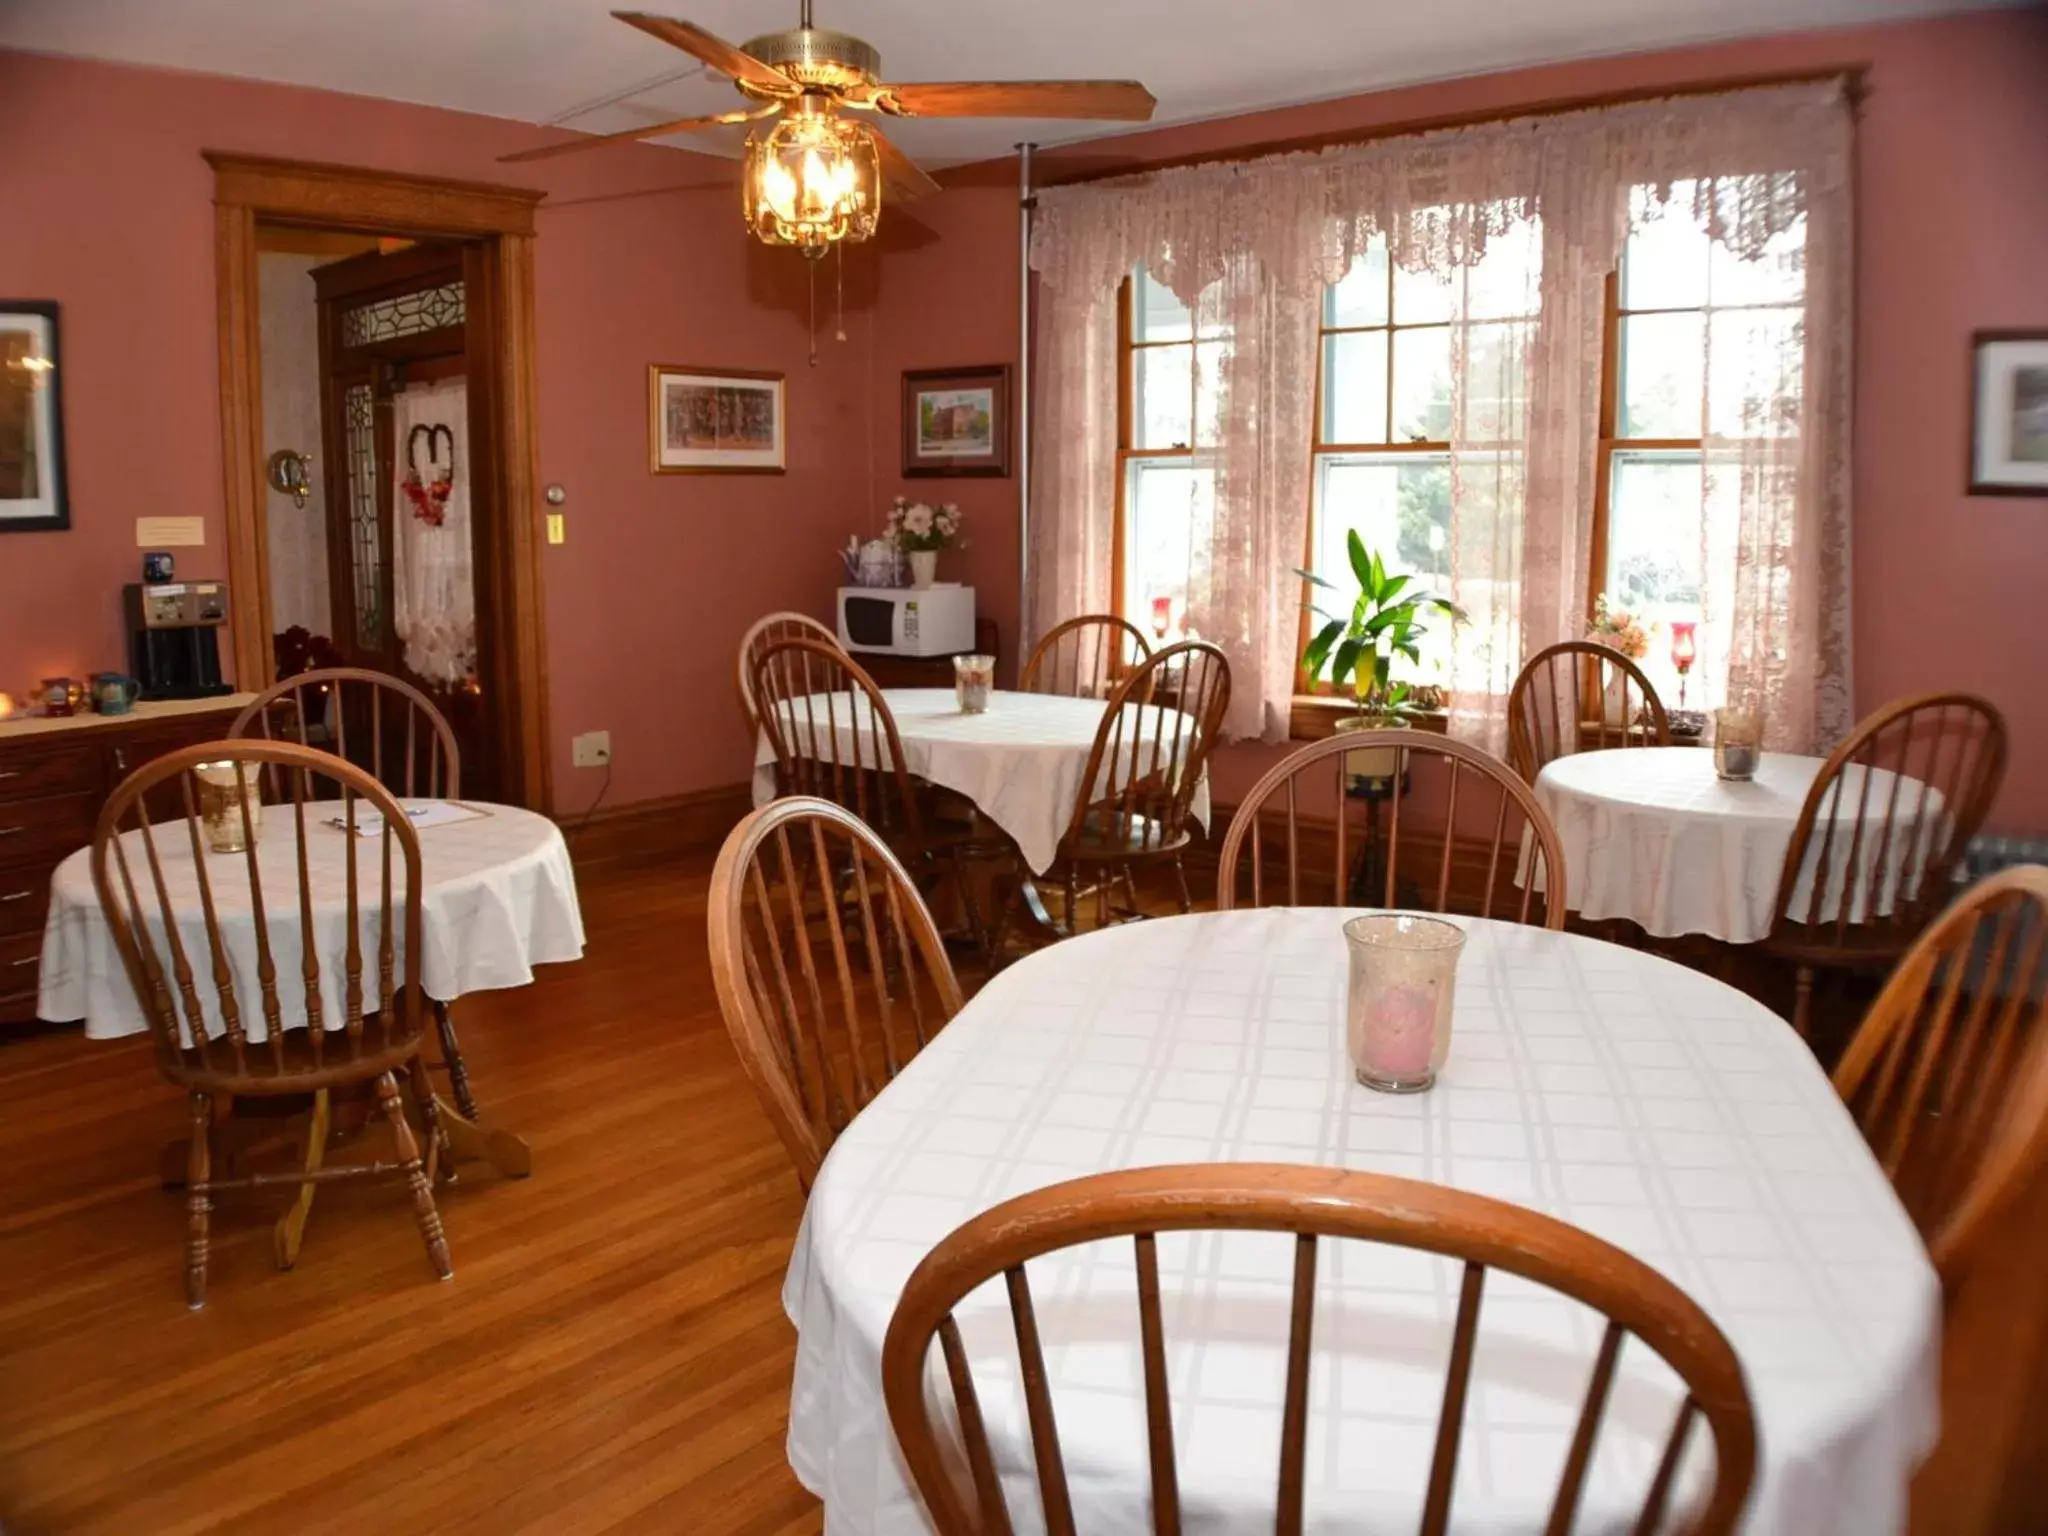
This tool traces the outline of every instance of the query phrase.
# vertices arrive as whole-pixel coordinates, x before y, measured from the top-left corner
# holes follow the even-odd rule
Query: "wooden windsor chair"
[[[445,716],[425,693],[400,677],[359,668],[329,668],[300,673],[271,684],[237,715],[229,730],[229,738],[284,739],[340,757],[365,770],[392,794],[408,798],[461,798],[461,760],[456,738]],[[430,1000],[444,1065],[459,1114],[476,1121],[480,1111],[447,1001]],[[285,796],[278,769],[271,765],[264,770],[264,797],[274,802]]]
[[[1612,647],[1585,639],[1559,643],[1541,650],[1526,663],[1512,685],[1508,699],[1509,760],[1516,772],[1532,785],[1543,767],[1557,758],[1586,750],[1671,745],[1668,714],[1651,683],[1636,662]]]
[[[1944,1284],[1953,1288],[1980,1241],[2048,1163],[2048,868],[2017,866],[1978,882],[1929,927],[1895,969],[1835,1068],[1834,1082],[1919,1228]]]
[[[184,748],[145,765],[117,787],[100,816],[91,849],[91,873],[118,952],[149,1025],[159,1069],[191,1098],[186,1285],[191,1308],[205,1304],[212,1197],[226,1189],[296,1184],[299,1198],[280,1233],[280,1263],[289,1265],[317,1184],[344,1177],[404,1174],[431,1264],[443,1279],[453,1272],[431,1185],[444,1142],[422,1063],[420,857],[418,837],[396,801],[369,774],[332,755],[289,744],[244,739]],[[214,1099],[316,1095],[332,1089],[370,1086],[392,1129],[398,1161],[324,1167],[324,1124],[297,1172],[216,1176],[212,1153]],[[260,845],[247,804],[239,811],[247,846],[240,854],[209,854],[196,767],[214,762],[280,767],[284,798],[267,805]],[[295,933],[274,939],[259,848],[283,842],[295,853]],[[424,1162],[397,1085],[409,1073],[435,1157]],[[256,963],[228,942],[223,916],[247,908]],[[144,797],[169,785],[184,808],[170,823],[153,825]],[[315,860],[340,864],[341,900],[314,885]],[[369,811],[384,818],[375,837],[353,830]],[[200,916],[177,900],[188,882]],[[333,799],[308,793],[315,784],[333,788]],[[316,940],[339,922],[339,939]],[[348,831],[323,824],[339,814]],[[280,960],[300,974],[281,978]]]
[[[760,717],[754,693],[754,667],[760,656],[772,645],[787,639],[810,639],[839,648],[838,636],[831,627],[808,615],[793,611],[779,611],[765,615],[750,625],[740,641],[736,663],[737,688],[750,733],[757,733],[760,727]]]
[[[1803,1037],[1810,1033],[1813,986],[1817,972],[1883,971],[1898,960],[1954,895],[1953,874],[2004,780],[2008,738],[2003,716],[1989,701],[1962,692],[1897,699],[1865,719],[1827,759],[1809,789],[1786,855],[1764,949],[1795,967],[1793,1024]]]
[[[1560,930],[1565,925],[1567,880],[1561,841],[1530,789],[1500,761],[1479,749],[1429,732],[1395,728],[1339,734],[1304,746],[1270,769],[1241,801],[1223,844],[1218,869],[1217,910],[1274,905],[1370,906],[1510,919]]]
[[[796,1165],[799,1182],[807,1192],[831,1144],[859,1112],[962,1006],[961,992],[936,926],[903,865],[871,828],[842,807],[814,797],[779,799],[747,816],[726,839],[714,869],[707,912],[713,979],[723,1015],[744,1069]]]
[[[761,728],[773,750],[777,795],[818,797],[853,812],[885,841],[927,890],[949,877],[957,893],[974,948],[986,952],[988,939],[966,868],[966,854],[977,846],[973,827],[938,819],[934,788],[909,774],[896,722],[879,687],[864,669],[835,644],[800,637],[767,645],[755,660],[754,687]]]
[[[1071,618],[1054,627],[1036,644],[1020,675],[1019,691],[1105,700],[1117,683],[1152,656],[1152,647],[1138,627],[1116,615],[1096,614]]]
[[[1153,653],[1112,688],[1082,776],[1070,822],[1059,843],[1051,871],[1064,890],[1064,926],[1049,924],[1064,937],[1078,932],[1082,899],[1096,898],[1099,924],[1111,921],[1113,888],[1124,892],[1124,919],[1142,918],[1134,875],[1136,868],[1168,864],[1175,874],[1181,912],[1193,910],[1181,857],[1192,840],[1193,810],[1228,706],[1231,684],[1229,665],[1221,649],[1205,642],[1183,642]],[[1037,902],[1036,887],[1020,853],[1012,852],[1015,879],[990,949],[998,958],[1012,917]]]
[[[1688,1529],[1696,1536],[1723,1536],[1736,1528],[1756,1466],[1755,1418],[1740,1362],[1724,1335],[1691,1297],[1635,1257],[1579,1229],[1538,1213],[1440,1185],[1359,1172],[1292,1165],[1212,1164],[1137,1169],[1072,1180],[1008,1201],[960,1226],[925,1257],[906,1284],[883,1345],[883,1394],[905,1460],[941,1536],[1007,1536],[1011,1522],[955,1310],[978,1287],[1001,1276],[1007,1289],[1044,1528],[1055,1536],[1074,1536],[1076,1522],[1026,1263],[1079,1244],[1132,1240],[1154,1529],[1180,1530],[1180,1496],[1157,1233],[1224,1230],[1292,1234],[1296,1238],[1277,1478],[1277,1532],[1297,1536],[1302,1531],[1318,1245],[1329,1238],[1384,1243],[1463,1261],[1462,1282],[1420,1528],[1428,1536],[1447,1530],[1485,1282],[1490,1268],[1534,1281],[1604,1314],[1607,1323],[1576,1422],[1546,1529],[1568,1531],[1579,1503],[1622,1347],[1633,1335],[1671,1367],[1688,1391],[1646,1487],[1638,1531],[1658,1530],[1694,1422],[1704,1418],[1714,1442],[1714,1472],[1703,1506]],[[939,1429],[925,1367],[936,1335],[960,1432]]]

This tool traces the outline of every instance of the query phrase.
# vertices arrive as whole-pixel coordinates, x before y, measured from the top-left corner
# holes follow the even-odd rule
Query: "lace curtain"
[[[468,420],[465,381],[459,378],[433,384],[409,386],[393,398],[393,426],[398,483],[394,491],[394,633],[402,644],[404,666],[420,677],[441,686],[455,686],[474,674],[476,643]],[[445,426],[452,435],[454,475],[438,527],[419,517],[404,487],[413,428]],[[416,468],[424,484],[431,486],[435,475],[424,433],[420,434]],[[450,435],[442,435],[434,451],[445,466]]]
[[[1283,736],[1298,644],[1299,581],[1289,573],[1305,544],[1317,315],[1322,293],[1378,235],[1401,268],[1453,277],[1461,296],[1492,243],[1541,223],[1523,279],[1537,299],[1517,334],[1478,348],[1476,318],[1461,307],[1452,327],[1452,595],[1471,611],[1451,660],[1454,725],[1461,735],[1499,746],[1506,690],[1523,655],[1579,632],[1586,609],[1604,347],[1604,288],[1636,220],[1654,217],[1681,187],[1689,216],[1735,257],[1753,261],[1803,221],[1806,270],[1796,369],[1783,367],[1784,346],[1743,380],[1707,495],[1737,496],[1740,527],[1727,578],[1708,594],[1709,636],[1725,635],[1727,692],[1763,705],[1774,745],[1803,750],[1830,742],[1849,726],[1848,451],[1850,115],[1838,84],[1668,100],[1498,123],[1246,163],[1206,165],[1040,193],[1030,261],[1039,278],[1030,626],[1108,607],[1116,464],[1116,291],[1139,266],[1192,308],[1218,290],[1231,330],[1209,429],[1218,476],[1211,570],[1190,587],[1188,619],[1222,644],[1234,667],[1233,734]],[[1479,435],[1467,403],[1482,398],[1511,422],[1511,439]]]

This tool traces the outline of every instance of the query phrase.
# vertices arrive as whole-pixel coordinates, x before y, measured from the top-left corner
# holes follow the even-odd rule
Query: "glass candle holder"
[[[993,656],[979,654],[954,656],[957,703],[962,713],[979,714],[987,710],[992,690],[996,660]]]
[[[1347,1044],[1354,1073],[1359,1083],[1377,1090],[1401,1094],[1429,1089],[1447,1058],[1451,1035],[1456,968],[1467,936],[1459,926],[1436,918],[1386,912],[1351,919],[1343,926],[1350,957],[1347,1003]]]
[[[1718,777],[1726,781],[1747,782],[1754,778],[1761,759],[1762,722],[1758,712],[1734,707],[1722,707],[1715,710],[1714,762]]]
[[[201,812],[211,851],[218,853],[243,852],[252,841],[261,839],[261,763],[222,761],[198,764],[193,771],[200,787]]]

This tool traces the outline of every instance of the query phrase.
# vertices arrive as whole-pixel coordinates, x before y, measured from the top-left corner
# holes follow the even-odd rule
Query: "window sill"
[[[1351,701],[1327,695],[1295,695],[1292,700],[1290,716],[1290,738],[1296,740],[1320,740],[1336,734],[1338,722],[1355,713],[1356,707]],[[1410,717],[1412,728],[1442,734],[1447,734],[1448,710],[1416,710]]]

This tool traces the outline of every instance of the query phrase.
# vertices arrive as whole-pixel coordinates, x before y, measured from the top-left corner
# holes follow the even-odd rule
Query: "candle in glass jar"
[[[1457,962],[1465,940],[1464,930],[1442,919],[1386,912],[1352,919],[1343,926],[1351,960],[1347,1001],[1347,1046],[1356,1079],[1366,1086],[1389,1092],[1413,1092],[1430,1087],[1447,1058]]]
[[[954,663],[956,682],[956,700],[962,713],[977,714],[986,712],[992,691],[995,657],[981,654],[955,656]]]

